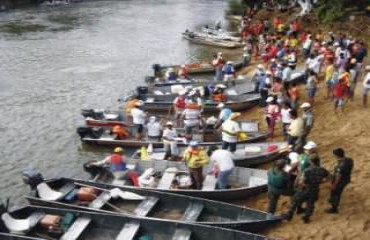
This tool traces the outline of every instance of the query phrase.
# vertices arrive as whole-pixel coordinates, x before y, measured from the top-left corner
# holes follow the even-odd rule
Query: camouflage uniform
[[[293,215],[299,206],[301,206],[304,201],[307,205],[305,212],[304,218],[307,222],[312,214],[313,214],[315,202],[318,200],[320,184],[324,178],[326,178],[329,174],[327,170],[318,166],[311,166],[305,170],[302,176],[303,186],[299,186],[296,191],[292,199],[291,205],[289,211],[286,215],[286,219],[291,219]]]
[[[353,167],[353,160],[349,158],[346,158],[339,160],[338,163],[334,169],[334,174],[333,182],[336,177],[341,177],[341,181],[337,184],[336,188],[331,190],[330,198],[329,199],[329,203],[331,203],[333,209],[337,210],[338,207],[340,202],[341,195],[345,187],[351,180],[351,174]]]

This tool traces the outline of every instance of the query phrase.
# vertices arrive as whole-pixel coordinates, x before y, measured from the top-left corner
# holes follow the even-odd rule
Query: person
[[[322,183],[323,179],[327,178],[329,174],[327,170],[321,167],[319,167],[318,158],[310,158],[310,166],[303,172],[302,176],[297,177],[297,181],[298,183],[294,194],[291,201],[289,209],[287,213],[283,214],[283,218],[289,221],[291,220],[294,214],[301,205],[306,202],[307,206],[304,210],[304,215],[302,219],[304,223],[309,223],[315,207],[315,203],[318,199],[320,186],[318,186]]]
[[[306,139],[313,127],[314,121],[314,116],[312,111],[312,107],[310,103],[306,102],[299,107],[303,110],[302,118],[304,123],[304,127],[302,137],[302,144],[304,144],[306,140]]]
[[[125,128],[123,127],[125,126],[120,125],[116,125],[112,127],[112,133],[116,135],[116,139],[121,140],[126,138],[130,135],[129,134]]]
[[[337,158],[338,162],[334,169],[333,177],[331,185],[331,191],[329,201],[330,205],[331,203],[331,208],[325,210],[327,211],[325,212],[333,214],[338,213],[338,209],[340,201],[341,195],[344,189],[351,181],[351,175],[353,168],[353,160],[345,155],[345,151],[341,148],[333,149],[333,155]]]
[[[178,96],[174,99],[173,104],[173,105],[175,112],[175,117],[178,125],[180,125],[179,122],[180,117],[185,109],[186,103],[186,94],[185,96],[186,91],[185,90],[181,90],[180,92],[179,90]]]
[[[232,110],[231,109],[226,107],[224,103],[219,103],[217,106],[218,109],[220,109],[220,114],[219,112],[218,120],[216,124],[215,128],[217,128],[223,124],[231,115],[232,114]]]
[[[233,62],[232,61],[228,61],[223,67],[222,70],[223,76],[224,74],[224,79],[223,79],[226,85],[228,86],[230,82],[234,87],[236,85],[235,81],[236,73],[235,75],[235,70],[233,66]]]
[[[148,139],[151,140],[159,141],[161,137],[162,129],[161,123],[157,121],[155,116],[151,116],[149,119],[149,121],[146,126],[147,130]]]
[[[308,73],[309,76],[308,76],[306,84],[307,95],[309,100],[308,100],[311,105],[313,105],[315,96],[316,94],[317,87],[318,81],[317,75],[313,70],[309,70]]]
[[[297,144],[298,139],[302,136],[303,132],[304,124],[303,119],[299,117],[298,116],[297,112],[295,110],[291,110],[293,111],[290,111],[290,116],[292,120],[290,125],[288,129],[288,144],[291,145],[292,145],[292,149],[294,150]]]
[[[218,84],[214,90],[214,92],[212,94],[212,100],[215,102],[225,102],[227,101],[227,97],[225,93],[224,92],[226,88],[226,86],[222,84]]]
[[[215,68],[215,81],[221,82],[222,80],[222,72],[223,66],[225,62],[223,58],[223,56],[222,52],[219,52],[215,57],[212,63],[212,64]]]
[[[259,81],[259,92],[261,97],[260,102],[260,106],[264,107],[265,105],[266,107],[266,100],[268,97],[269,89],[271,88],[271,84],[272,80],[271,79],[272,75],[271,71],[267,70],[264,75],[263,72],[260,76]]]
[[[185,65],[181,65],[181,66],[178,72],[178,77],[181,79],[189,79],[189,74],[187,69]]]
[[[164,159],[171,159],[175,158],[178,154],[177,142],[176,141],[177,133],[175,129],[173,127],[173,123],[169,121],[166,124],[166,128],[164,129],[162,138],[163,138],[164,149],[166,153]]]
[[[238,135],[240,131],[240,127],[238,122],[235,120],[239,118],[241,114],[239,113],[232,113],[229,119],[224,122],[221,126],[222,132],[222,149],[226,150],[229,149],[233,154],[236,150],[236,147],[238,139]]]
[[[334,101],[334,112],[337,113],[337,108],[341,108],[340,109],[342,113],[344,112],[345,96],[347,89],[347,85],[344,79],[342,78],[341,77],[334,87],[333,91]]]
[[[137,95],[133,95],[126,103],[125,107],[125,111],[126,115],[132,116],[131,115],[131,110],[134,109],[139,102],[143,102],[140,100],[139,101],[139,96]]]
[[[318,154],[317,148],[317,144],[315,142],[311,141],[308,141],[303,147],[303,153],[299,155],[297,167],[298,173],[300,175],[302,175],[306,169],[310,166],[310,159],[315,158],[319,159],[318,160],[318,166],[320,166],[320,158]]]
[[[326,85],[327,90],[326,95],[326,99],[328,99],[332,97],[332,90],[334,83],[333,74],[334,76],[334,67],[333,60],[329,60],[329,59],[326,61],[325,76],[324,80]]]
[[[305,40],[303,44],[303,53],[305,58],[308,58],[309,57],[312,43],[312,38],[311,34],[308,34],[306,39]]]
[[[274,134],[275,125],[277,121],[280,117],[280,111],[279,107],[275,102],[274,98],[270,96],[271,97],[268,97],[266,101],[268,105],[267,104],[266,111],[266,120],[268,127],[268,134],[270,138],[273,138]]]
[[[137,140],[141,140],[143,137],[143,132],[144,126],[146,119],[146,114],[141,108],[143,104],[141,103],[143,102],[137,102],[135,106],[136,107],[131,110],[131,114],[133,119],[133,123],[137,129]]]
[[[365,76],[363,83],[363,107],[367,107],[367,97],[370,91],[370,66],[366,66],[365,71],[366,69],[367,74]]]
[[[218,189],[226,189],[228,186],[228,179],[232,172],[235,167],[233,159],[233,155],[228,151],[227,150],[219,149],[215,146],[213,146],[208,153],[210,157],[210,159],[213,164],[213,172],[217,177],[217,183]]]
[[[187,139],[190,140],[192,136],[192,129],[195,127],[200,126],[201,119],[201,115],[200,106],[196,103],[192,101],[188,101],[188,102],[185,107],[185,109],[182,114],[182,120],[183,118],[185,128],[186,136]]]
[[[259,93],[260,78],[265,75],[265,69],[263,65],[258,63],[257,68],[252,79],[252,81],[254,84],[255,88],[255,92],[258,93]]]
[[[296,83],[292,83],[290,86],[289,90],[288,91],[289,98],[291,107],[293,108],[291,109],[297,109],[298,102],[299,98],[299,90]]]
[[[168,68],[168,69],[165,74],[166,79],[169,81],[176,81],[178,77],[177,73],[175,72],[174,68]]]
[[[207,154],[204,150],[199,147],[199,143],[196,141],[190,141],[189,146],[185,151],[183,156],[183,160],[184,160],[187,167],[188,167],[190,176],[193,184],[193,188],[198,189],[198,190],[202,189],[203,181],[203,176],[202,174],[203,170],[203,166],[204,166],[209,162],[209,158]]]
[[[289,104],[289,102],[285,101],[282,103],[282,107],[280,111],[281,115],[282,125],[282,129],[283,135],[285,140],[287,140],[288,136],[287,131],[292,120],[290,116],[290,111],[292,110]]]
[[[290,177],[289,176],[284,170],[286,164],[285,160],[281,159],[280,159],[275,162],[275,163],[274,167],[269,170],[267,174],[268,178],[268,207],[267,212],[273,214],[275,213],[277,204],[279,199],[281,195],[287,195],[288,190],[289,186]]]
[[[127,169],[126,164],[123,153],[124,153],[123,149],[120,147],[116,147],[113,154],[100,161],[90,163],[90,165],[97,166],[103,166],[108,164],[113,175],[115,179],[121,179],[125,177],[127,173]]]
[[[291,66],[287,66],[287,64],[285,63],[283,63],[284,68],[282,74],[282,79],[285,91],[288,91],[289,85],[289,83],[291,79],[292,71]]]

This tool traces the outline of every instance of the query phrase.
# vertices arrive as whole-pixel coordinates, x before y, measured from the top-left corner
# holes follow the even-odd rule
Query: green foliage
[[[240,1],[236,0],[229,0],[228,2],[228,6],[227,15],[243,15],[246,5]]]
[[[332,3],[328,2],[330,3],[325,4],[321,4],[315,11],[320,22],[327,24],[332,22],[341,18],[345,15],[344,13],[344,9],[343,4],[339,3],[338,4]],[[336,0],[331,0],[334,2],[342,2],[344,1]]]

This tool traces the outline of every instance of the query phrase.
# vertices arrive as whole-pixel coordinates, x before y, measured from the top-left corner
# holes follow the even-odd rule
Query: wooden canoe
[[[219,240],[260,240],[269,239],[263,236],[229,229],[205,226],[186,223],[181,223],[173,221],[156,220],[99,213],[88,212],[69,209],[59,209],[42,207],[28,206],[7,213],[15,224],[21,222],[30,224],[30,230],[23,235],[12,233],[8,233],[6,228],[0,231],[0,240],[48,240],[52,239],[59,240],[119,240],[150,239],[157,240],[161,239],[186,240],[206,240],[210,239]],[[72,219],[71,223],[66,225],[58,235],[56,228],[53,234],[49,234],[48,229],[40,224],[41,218],[46,215],[50,215],[62,217],[62,221],[68,219],[67,223]]]
[[[112,185],[105,188],[96,187],[99,191],[97,198],[89,204],[84,204],[75,197],[71,199],[67,195],[77,191],[82,187],[90,187],[95,188],[96,186],[89,181],[66,178],[60,178],[44,181],[53,191],[63,192],[63,197],[57,200],[47,200],[43,199],[37,194],[37,190],[33,191],[26,197],[30,204],[34,205],[57,208],[62,208],[75,209],[83,211],[90,211],[146,218],[151,219],[160,219],[201,224],[250,232],[257,232],[274,224],[280,221],[281,219],[265,212],[216,201],[202,199],[181,195],[148,190],[137,188],[133,189],[123,187],[119,188],[126,193],[136,194],[143,197],[143,199],[135,200],[131,200],[120,198],[111,197],[110,190],[115,189]]]

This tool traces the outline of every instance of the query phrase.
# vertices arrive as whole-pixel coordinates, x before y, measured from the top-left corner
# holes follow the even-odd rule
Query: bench
[[[197,221],[204,207],[204,205],[200,203],[190,203],[181,219],[182,221],[193,222]]]
[[[147,216],[148,214],[153,208],[159,200],[159,198],[153,197],[147,197],[146,199],[142,201],[134,211],[134,213],[136,216],[143,217]]]
[[[111,198],[111,196],[109,192],[104,192],[102,193],[95,199],[89,204],[89,207],[96,209],[101,209]]]
[[[175,177],[176,173],[172,172],[164,172],[164,173],[159,183],[157,188],[160,189],[169,189]]]
[[[191,231],[186,229],[179,228],[177,229],[176,229],[175,233],[172,238],[172,240],[190,240],[191,238]]]
[[[207,175],[203,183],[202,191],[210,191],[215,190],[217,181],[216,177],[214,175],[208,174],[210,175]]]
[[[130,223],[126,223],[118,235],[115,240],[130,240],[134,239],[134,238],[138,231],[140,227],[140,224],[138,223],[132,222],[128,222]]]
[[[68,229],[63,235],[60,239],[61,240],[77,240],[81,234],[86,228],[91,221],[91,219],[86,217],[80,217],[75,220],[75,221]]]

